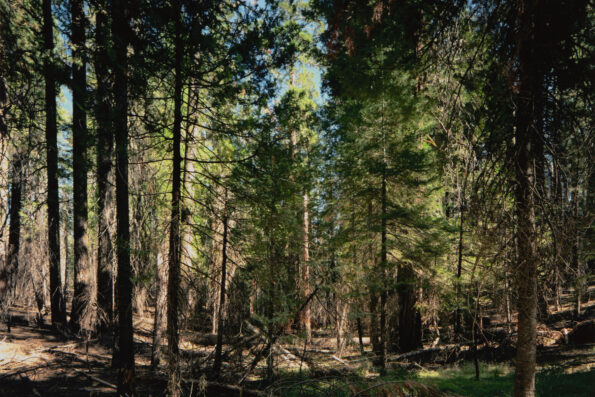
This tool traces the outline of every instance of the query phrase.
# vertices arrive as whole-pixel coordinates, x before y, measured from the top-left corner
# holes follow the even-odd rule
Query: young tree
[[[181,200],[181,134],[182,112],[183,55],[184,51],[182,33],[182,12],[181,5],[178,1],[178,5],[173,7],[175,22],[175,38],[174,42],[175,50],[174,72],[175,76],[174,91],[173,155],[171,212],[169,258],[167,321],[168,349],[168,395],[172,397],[180,396],[180,383],[181,379],[179,357],[179,328],[178,317],[180,277],[180,260],[181,256],[180,245],[181,241],[180,224],[181,210],[180,206]]]

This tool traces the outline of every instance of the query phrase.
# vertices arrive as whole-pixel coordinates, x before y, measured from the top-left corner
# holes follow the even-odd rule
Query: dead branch
[[[101,379],[77,369],[74,369],[75,372],[82,375],[103,385],[117,390],[117,386]]]

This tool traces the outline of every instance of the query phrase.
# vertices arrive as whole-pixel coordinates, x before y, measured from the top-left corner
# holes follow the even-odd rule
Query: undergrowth
[[[269,390],[273,395],[292,396],[406,396],[435,397],[433,396],[507,397],[513,395],[514,369],[507,365],[502,364],[480,363],[480,380],[475,380],[475,370],[473,364],[465,364],[461,366],[454,366],[433,370],[409,371],[398,370],[390,371],[384,376],[373,378],[359,376],[343,377],[308,378],[307,375],[297,376],[286,375],[270,386]],[[552,367],[538,372],[536,379],[536,396],[541,397],[573,397],[592,396],[595,383],[595,369],[580,372],[568,373],[561,367]]]

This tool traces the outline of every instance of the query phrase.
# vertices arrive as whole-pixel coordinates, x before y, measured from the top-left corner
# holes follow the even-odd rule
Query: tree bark
[[[179,295],[180,261],[180,244],[181,240],[180,223],[181,152],[181,128],[182,116],[181,112],[182,100],[182,67],[183,45],[181,28],[181,10],[178,6],[175,10],[175,72],[174,105],[173,146],[172,198],[171,211],[169,261],[167,329],[168,337],[168,370],[169,374],[168,383],[168,395],[174,397],[180,396],[180,383],[181,377],[179,363],[179,332],[178,317]]]
[[[373,283],[369,287],[369,300],[370,322],[370,341],[372,345],[372,351],[376,354],[380,354],[381,347],[380,346],[379,324],[378,313],[378,301],[377,288]],[[373,236],[369,235],[368,251],[371,269],[376,267],[376,263],[373,244]],[[373,225],[372,222],[372,202],[369,198],[368,207],[368,219],[367,223],[368,229],[371,233]]]
[[[8,185],[9,165],[7,150],[9,144],[8,129],[5,120],[5,116],[1,115],[0,118],[0,184],[4,184]],[[5,259],[6,251],[6,242],[4,238],[4,234],[6,223],[8,219],[7,215],[9,206],[8,190],[4,189],[0,189],[0,263],[4,257]],[[0,78],[0,107],[4,107],[6,105],[8,98],[6,90],[6,84],[4,76]],[[4,66],[0,60],[0,70],[5,70],[5,64]],[[0,52],[2,49],[0,45]]]
[[[86,20],[84,9],[84,2],[80,0],[71,0],[73,59],[72,69],[73,81],[73,95],[72,99],[73,111],[73,203],[74,255],[74,293],[73,297],[70,324],[74,332],[84,331],[89,332],[95,327],[93,309],[95,300],[94,287],[94,269],[88,253],[88,237],[87,232],[88,224],[87,185],[87,130],[86,59],[85,38]]]
[[[386,168],[384,141],[384,130],[383,133],[383,166],[381,186],[381,247],[380,268],[381,282],[380,305],[380,366],[383,372],[386,368],[386,361],[388,341],[387,326],[387,315],[386,311],[388,294],[386,282],[387,262],[387,255],[388,251],[387,242],[387,191]]]
[[[460,218],[459,225],[458,259],[457,264],[455,292],[456,305],[454,323],[454,332],[455,340],[461,336],[462,328],[462,314],[460,306],[461,279],[462,273],[462,267],[464,243],[465,204],[462,197],[465,193],[466,187],[467,174],[465,171],[465,182],[463,185],[462,191],[459,191]]]
[[[221,269],[220,292],[220,296],[218,310],[217,341],[215,351],[213,370],[215,377],[218,378],[220,374],[222,349],[223,335],[223,312],[225,304],[227,268],[227,250],[228,228],[228,215],[227,202],[223,205],[225,205],[223,217],[223,231],[222,252]],[[228,200],[226,196],[224,200]]]
[[[415,350],[421,346],[421,320],[420,315],[415,306],[416,302],[416,289],[415,282],[416,280],[414,271],[409,264],[405,264],[399,267],[398,278],[399,319],[399,347],[401,354]]]
[[[303,195],[302,200],[302,214],[301,237],[302,259],[300,263],[301,275],[301,300],[304,301],[310,296],[310,278],[309,255],[309,211],[308,207],[309,203],[309,198],[307,190]],[[310,305],[308,302],[300,312],[300,328],[306,332],[306,339],[307,343],[310,343],[312,334],[311,329],[311,316]]]
[[[96,159],[97,175],[97,212],[98,216],[97,235],[97,294],[98,318],[98,330],[101,335],[106,336],[110,333],[114,319],[113,251],[111,230],[110,226],[113,220],[113,189],[110,182],[112,173],[113,131],[110,115],[111,108],[110,93],[110,79],[108,67],[108,10],[100,7],[97,11],[95,37],[97,51],[95,55],[94,64],[97,81],[97,100],[95,110],[95,116],[97,124],[97,155]]]
[[[516,397],[534,396],[535,388],[537,285],[537,262],[535,207],[536,177],[535,172],[536,155],[534,126],[536,115],[534,114],[535,96],[539,87],[539,79],[535,56],[535,23],[538,0],[524,0],[519,3],[519,34],[517,46],[518,56],[518,90],[515,139],[515,158],[516,188],[515,197],[517,224],[518,259],[516,279],[518,291],[518,337],[514,391]]]
[[[114,97],[115,101],[114,118],[114,125],[116,148],[116,208],[117,216],[116,251],[118,268],[117,279],[117,305],[119,321],[118,347],[114,352],[114,362],[118,370],[118,395],[134,395],[135,380],[132,309],[132,292],[133,288],[130,255],[129,205],[128,196],[128,126],[127,122],[128,106],[128,65],[127,52],[129,31],[128,0],[112,0],[112,35],[114,42],[115,61],[114,66]]]
[[[45,83],[46,142],[47,164],[47,191],[48,233],[50,282],[51,318],[53,327],[66,325],[66,311],[60,278],[59,200],[58,161],[56,110],[56,80],[53,53],[54,49],[53,32],[53,22],[51,6],[51,0],[43,0],[43,31],[44,49],[43,68]]]
[[[0,301],[2,311],[7,312],[11,302],[11,297],[14,293],[14,279],[16,271],[18,271],[18,261],[20,242],[20,228],[21,220],[20,215],[22,204],[21,198],[22,194],[23,159],[19,153],[14,153],[11,166],[10,197],[9,211],[10,221],[7,252],[5,261],[0,272]],[[7,319],[8,330],[10,333],[10,315]]]
[[[157,269],[157,295],[155,307],[154,325],[152,345],[151,364],[151,368],[156,369],[160,363],[163,332],[166,328],[167,291],[167,262],[163,261],[161,254],[157,254]]]

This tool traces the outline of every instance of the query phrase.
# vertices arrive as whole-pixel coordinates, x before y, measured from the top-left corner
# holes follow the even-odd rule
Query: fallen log
[[[400,361],[404,359],[410,359],[416,357],[427,355],[431,355],[432,353],[439,352],[452,349],[457,349],[461,346],[457,345],[447,345],[445,346],[440,346],[428,348],[397,355],[391,355],[387,356],[387,361]]]

